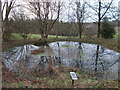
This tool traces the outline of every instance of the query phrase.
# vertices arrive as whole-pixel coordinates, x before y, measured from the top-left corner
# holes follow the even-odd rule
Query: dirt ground
[[[9,71],[10,70],[5,67],[2,67],[2,81],[4,82],[8,82],[6,83],[11,82],[16,82],[21,80],[16,76],[15,75],[15,74]]]

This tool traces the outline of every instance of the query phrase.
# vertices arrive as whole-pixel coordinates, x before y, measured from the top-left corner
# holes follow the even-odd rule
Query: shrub
[[[102,25],[101,36],[104,38],[110,39],[108,38],[114,38],[115,32],[114,26],[109,23],[108,20],[104,19],[102,23]]]

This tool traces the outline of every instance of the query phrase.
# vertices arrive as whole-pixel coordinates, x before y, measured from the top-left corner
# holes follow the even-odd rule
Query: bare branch
[[[92,6],[86,2],[87,5],[97,13],[99,12]]]
[[[111,0],[111,1],[108,6],[104,13],[103,14],[100,18],[102,19],[105,15],[109,9],[110,7],[113,2],[113,0]]]

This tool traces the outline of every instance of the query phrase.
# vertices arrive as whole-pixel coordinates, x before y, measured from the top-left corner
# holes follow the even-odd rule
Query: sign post
[[[70,73],[72,80],[72,87],[74,84],[74,80],[78,80],[77,76],[76,76],[75,72],[70,72]]]

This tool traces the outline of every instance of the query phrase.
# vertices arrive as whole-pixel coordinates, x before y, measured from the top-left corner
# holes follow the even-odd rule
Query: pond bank
[[[26,40],[15,40],[3,41],[2,46],[2,50],[4,51],[11,48],[24,45],[29,44],[31,44],[35,41],[37,41],[32,39],[28,39]]]
[[[118,39],[108,39],[98,38],[100,39],[96,38],[90,38],[92,39],[84,38],[80,39],[76,38],[68,38],[64,39],[54,38],[50,38],[48,39],[44,40],[46,41],[40,40],[39,41],[35,39],[20,40],[16,40],[4,41],[2,45],[3,47],[3,51],[13,47],[18,46],[29,44],[36,44],[37,42],[37,46],[39,44],[40,45],[44,43],[47,43],[59,41],[75,41],[73,42],[77,41],[75,42],[81,42],[94,44],[98,44],[105,47],[109,49],[111,49],[115,51],[120,52],[120,49],[118,47],[120,44],[118,43]]]

